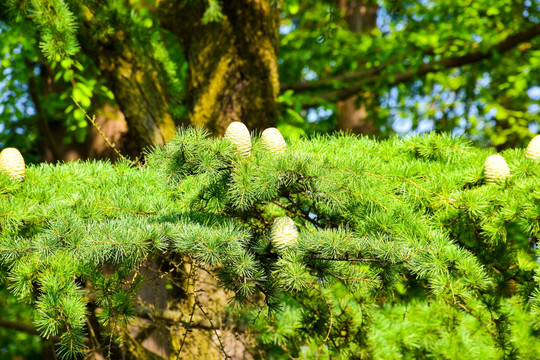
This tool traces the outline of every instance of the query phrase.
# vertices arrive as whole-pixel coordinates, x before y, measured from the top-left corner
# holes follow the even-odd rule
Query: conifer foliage
[[[147,259],[163,253],[176,253],[193,259],[198,265],[214,272],[239,303],[259,303],[264,310],[255,310],[252,318],[261,348],[277,356],[313,357],[328,353],[333,358],[465,358],[485,354],[489,358],[529,357],[540,349],[537,336],[540,296],[536,245],[540,224],[540,163],[525,156],[525,148],[501,152],[509,168],[509,175],[491,183],[484,172],[484,163],[491,152],[471,147],[464,139],[436,134],[379,142],[357,136],[320,136],[290,144],[284,152],[270,152],[258,136],[252,136],[251,152],[238,152],[232,138],[212,139],[204,129],[180,129],[171,142],[148,153],[146,164],[139,168],[128,163],[82,162],[27,167],[25,182],[13,181],[7,173],[0,174],[0,278],[15,296],[35,308],[34,324],[44,337],[58,337],[58,354],[67,359],[88,351],[86,319],[89,302],[101,309],[97,314],[103,331],[117,335],[117,328],[137,316],[135,293],[143,277],[133,276]]]

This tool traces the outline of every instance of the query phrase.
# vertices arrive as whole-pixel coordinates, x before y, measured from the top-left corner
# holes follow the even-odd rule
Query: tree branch
[[[336,76],[332,78],[309,82],[302,82],[295,84],[282,84],[281,91],[289,90],[293,90],[297,93],[319,90],[335,87],[337,81],[358,80],[344,88],[333,90],[315,97],[307,106],[317,105],[321,100],[326,101],[337,101],[347,98],[360,92],[368,86],[379,82],[386,81],[392,86],[408,81],[415,77],[421,76],[444,69],[450,69],[478,62],[492,57],[497,53],[501,54],[510,50],[519,44],[540,35],[540,23],[528,29],[508,37],[499,43],[492,46],[485,51],[475,51],[465,55],[443,59],[433,63],[421,65],[417,70],[410,69],[402,73],[378,75],[386,66],[378,67],[370,70]]]
[[[316,256],[311,256],[307,258],[314,260],[334,261],[339,262],[360,262],[371,263],[383,263],[391,265],[399,265],[404,263],[412,257],[423,251],[431,248],[433,246],[429,245],[415,251],[399,261],[393,262],[389,260],[372,258],[339,258]]]
[[[242,323],[229,320],[224,322],[221,327],[214,326],[208,318],[197,321],[188,321],[184,320],[186,315],[179,311],[160,309],[154,309],[146,306],[138,305],[137,308],[137,316],[146,319],[153,321],[159,320],[167,323],[180,324],[185,327],[203,330],[220,330],[224,328],[230,328],[243,333],[246,325]]]
[[[273,203],[297,216],[302,218],[310,222],[314,225],[317,226],[321,226],[318,222],[306,215],[300,212],[299,212],[292,208],[276,200],[274,200]]]
[[[5,320],[0,319],[0,327],[3,327],[12,329],[18,331],[23,332],[43,338],[38,330],[31,326],[22,323]],[[60,338],[54,336],[50,338],[53,342],[59,342]]]
[[[384,263],[388,262],[387,260],[371,258],[333,258],[316,256],[312,256],[308,259],[315,260],[335,261],[350,262],[378,262],[376,263],[384,262]]]
[[[385,68],[385,66],[381,65],[376,67],[366,70],[338,75],[330,78],[313,81],[305,81],[292,84],[288,84],[284,83],[280,84],[280,91],[283,92],[289,90],[293,90],[298,93],[299,92],[303,92],[315,90],[320,90],[327,87],[330,88],[336,88],[336,82],[343,82],[360,79],[364,77],[374,76]]]

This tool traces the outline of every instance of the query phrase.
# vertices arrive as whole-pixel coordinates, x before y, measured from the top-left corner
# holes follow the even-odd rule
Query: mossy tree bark
[[[133,140],[139,152],[149,146],[163,144],[173,135],[176,125],[170,112],[168,99],[165,87],[158,77],[159,69],[154,59],[146,53],[148,47],[135,40],[130,32],[123,30],[121,26],[111,25],[111,32],[99,37],[92,35],[92,30],[104,26],[95,14],[99,9],[95,8],[91,11],[81,10],[82,25],[79,32],[81,46],[86,54],[91,57],[99,69],[109,88],[114,94],[115,100],[124,116],[127,124],[127,136]]]
[[[207,127],[215,134],[222,134],[231,121],[243,121],[250,130],[275,126],[277,121],[277,98],[279,90],[277,55],[279,21],[280,11],[268,0],[243,0],[223,2],[223,11],[224,17],[221,21],[204,24],[202,20],[205,7],[205,2],[181,1],[167,0],[160,5],[160,16],[164,26],[177,35],[183,42],[190,68],[189,99],[191,106],[191,124]],[[177,21],[181,13],[183,19],[192,19],[191,23]]]
[[[176,126],[170,113],[165,91],[158,79],[157,70],[151,62],[141,59],[141,54],[134,53],[133,48],[127,45],[121,37],[115,37],[114,42],[103,42],[98,45],[98,50],[95,56],[99,68],[115,96],[116,101],[125,116],[128,126],[128,130],[141,149],[145,147],[164,143],[172,136]]]

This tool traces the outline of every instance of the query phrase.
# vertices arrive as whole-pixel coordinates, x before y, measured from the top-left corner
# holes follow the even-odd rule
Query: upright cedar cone
[[[272,127],[264,130],[261,136],[262,143],[266,149],[270,152],[275,152],[280,153],[286,151],[286,144],[284,139],[280,131],[276,128]]]
[[[532,159],[536,159],[540,158],[540,135],[536,135],[530,142],[527,147],[525,156]]]
[[[0,154],[0,169],[8,173],[12,179],[24,180],[25,175],[25,164],[24,159],[22,155],[17,148],[5,148]]]
[[[251,139],[249,131],[245,125],[240,122],[232,122],[228,127],[223,137],[229,139],[232,143],[236,145],[237,151],[241,156],[246,157],[250,156],[252,146],[251,143]]]
[[[488,157],[485,161],[484,166],[484,172],[485,178],[487,183],[494,183],[500,180],[510,177],[510,170],[504,158],[501,155],[497,154],[496,155],[492,155]]]
[[[274,220],[271,231],[271,239],[275,249],[280,253],[286,250],[293,242],[297,240],[298,236],[298,232],[296,226],[291,218],[285,216],[283,217],[279,217]]]

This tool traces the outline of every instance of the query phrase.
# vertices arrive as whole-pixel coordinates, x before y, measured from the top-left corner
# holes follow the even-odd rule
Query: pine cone
[[[25,164],[24,159],[20,152],[15,148],[5,148],[0,154],[0,169],[8,173],[11,178],[14,179],[23,180],[25,176]]]
[[[286,144],[284,139],[280,131],[276,128],[272,127],[264,130],[261,136],[261,140],[263,145],[269,152],[273,152],[280,153],[286,151]]]
[[[237,151],[241,156],[246,157],[250,155],[252,145],[251,144],[251,139],[249,131],[243,123],[239,122],[232,122],[228,127],[225,133],[224,138],[229,139],[232,143],[236,145]]]
[[[536,135],[530,142],[527,147],[525,156],[532,159],[536,159],[540,158],[540,135]]]
[[[280,253],[286,250],[291,244],[297,240],[298,236],[298,232],[296,226],[291,218],[284,216],[286,217],[279,217],[274,220],[271,231],[271,239],[275,249]]]
[[[485,178],[487,183],[494,183],[500,180],[510,177],[510,170],[505,160],[501,155],[497,154],[498,155],[492,155],[487,158],[484,164],[484,172]]]

